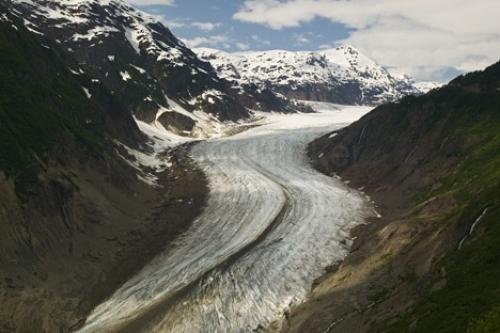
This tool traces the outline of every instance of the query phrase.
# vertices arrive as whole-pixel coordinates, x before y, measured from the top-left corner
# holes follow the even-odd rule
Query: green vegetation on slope
[[[385,257],[387,264],[378,271],[385,278],[369,277],[362,283],[388,284],[398,292],[377,298],[378,304],[365,313],[357,314],[359,320],[363,319],[373,332],[500,332],[499,318],[500,300],[500,62],[482,71],[459,77],[446,86],[422,96],[410,96],[398,102],[380,106],[352,125],[339,131],[335,137],[324,136],[311,144],[309,153],[317,168],[328,174],[334,172],[351,181],[351,186],[364,188],[385,210],[386,226],[403,234],[402,239],[410,243],[396,253],[391,252],[391,260]],[[418,272],[411,281],[401,280],[391,268]],[[480,222],[458,250],[459,241],[488,207]],[[383,242],[397,246],[390,239],[379,242],[374,238],[376,245],[384,246]],[[411,234],[404,236],[405,230],[411,230]],[[402,263],[408,267],[395,266]]]
[[[493,138],[470,155],[455,173],[445,178],[439,191],[452,191],[460,206],[457,210],[461,215],[461,219],[467,221],[475,221],[487,207],[488,209],[478,226],[468,238],[461,249],[454,252],[444,259],[442,264],[445,268],[447,285],[442,289],[428,294],[407,314],[391,327],[390,331],[401,332],[412,326],[411,332],[496,332],[500,331],[500,160],[500,134],[496,131],[483,131],[484,135],[493,134]],[[484,123],[485,128],[500,129],[500,121],[495,123]]]
[[[444,267],[446,284],[442,289],[427,294],[408,312],[387,328],[379,326],[377,330],[395,332],[462,332],[473,333],[500,332],[500,94],[498,90],[500,79],[500,63],[481,73],[477,73],[455,80],[466,92],[457,95],[453,101],[454,107],[461,110],[453,113],[454,117],[449,119],[446,130],[448,135],[462,140],[466,149],[459,152],[460,163],[446,177],[439,179],[440,186],[435,189],[421,192],[418,197],[424,201],[436,195],[451,193],[459,205],[452,214],[458,214],[461,221],[467,221],[468,231],[472,221],[476,220],[486,208],[488,209],[471,235],[467,238],[462,247],[446,256],[438,266]],[[435,280],[440,279],[442,274],[436,273]],[[450,221],[447,217],[442,223]]]

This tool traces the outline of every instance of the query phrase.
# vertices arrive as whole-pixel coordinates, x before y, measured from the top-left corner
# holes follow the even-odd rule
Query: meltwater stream
[[[250,332],[280,318],[291,305],[305,298],[314,280],[321,275],[325,268],[343,258],[350,243],[349,232],[354,226],[363,222],[366,211],[365,200],[355,191],[351,190],[338,180],[321,174],[311,168],[305,153],[306,144],[319,136],[355,120],[370,110],[362,107],[331,107],[316,114],[274,115],[268,116],[268,124],[231,137],[203,142],[194,147],[191,154],[207,174],[211,189],[206,209],[183,236],[117,291],[110,299],[98,306],[87,320],[81,332],[102,332],[119,331],[142,332]]]

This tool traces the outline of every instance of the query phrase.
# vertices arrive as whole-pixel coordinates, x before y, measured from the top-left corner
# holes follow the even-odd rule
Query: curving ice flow
[[[315,114],[276,115],[267,116],[267,124],[227,138],[201,142],[194,147],[191,154],[207,174],[211,189],[206,209],[184,235],[97,308],[87,320],[81,332],[106,332],[123,330],[137,332],[249,332],[280,318],[291,305],[305,298],[314,280],[321,275],[325,267],[343,259],[350,243],[349,232],[355,225],[362,223],[367,211],[364,198],[357,192],[349,189],[341,181],[321,174],[311,168],[305,153],[306,144],[316,137],[354,121],[370,109],[363,107],[350,107],[315,104],[322,112]]]

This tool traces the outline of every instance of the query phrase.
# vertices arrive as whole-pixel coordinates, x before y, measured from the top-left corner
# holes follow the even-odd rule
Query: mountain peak
[[[398,99],[407,94],[416,94],[421,92],[407,78],[401,79],[393,77],[387,70],[349,44],[343,44],[335,48],[318,51],[288,51],[284,50],[252,51],[230,53],[213,49],[203,48],[194,50],[203,60],[210,62],[218,72],[220,76],[234,82],[238,86],[256,85],[262,89],[270,87],[280,94],[296,99],[309,99],[348,104],[377,104]]]
[[[360,52],[357,48],[350,44],[346,44],[342,43],[344,44],[339,44],[335,49],[339,50],[343,50],[354,53],[360,53]]]

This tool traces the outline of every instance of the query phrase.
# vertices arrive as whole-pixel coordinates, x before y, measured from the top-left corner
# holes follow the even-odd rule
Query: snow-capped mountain
[[[313,52],[296,52],[279,50],[256,52],[229,53],[213,49],[201,48],[193,50],[204,60],[209,61],[218,72],[220,76],[234,82],[235,86],[246,87],[256,84],[261,89],[266,88],[290,98],[322,101],[349,104],[378,104],[398,99],[405,95],[422,93],[409,77],[394,77],[385,69],[350,45],[343,45],[333,49]]]
[[[441,87],[445,84],[439,82],[431,81],[424,81],[420,82],[416,82],[414,85],[415,87],[423,93],[426,93],[434,89],[436,89]]]
[[[200,131],[196,128],[199,123],[215,123],[228,120],[235,121],[249,116],[249,111],[242,103],[252,99],[231,86],[227,81],[219,77],[210,64],[202,61],[164,26],[154,18],[126,4],[121,0],[14,0],[7,2],[10,12],[19,17],[27,28],[34,33],[56,41],[78,64],[70,70],[76,75],[84,75],[90,78],[94,84],[103,84],[139,120],[149,123],[156,122],[174,130],[179,134],[188,135]],[[258,108],[250,103],[251,108]]]

